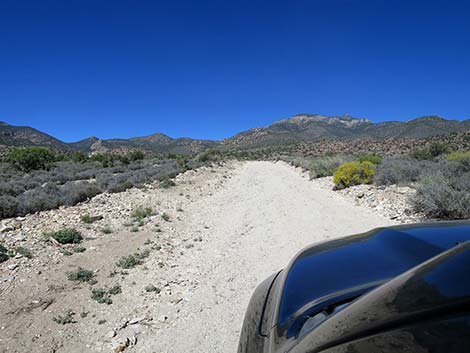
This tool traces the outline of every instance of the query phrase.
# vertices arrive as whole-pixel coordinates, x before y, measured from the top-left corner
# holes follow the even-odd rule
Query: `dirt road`
[[[390,222],[364,209],[351,205],[331,191],[317,189],[297,172],[284,165],[265,162],[252,162],[243,164],[226,186],[216,194],[192,205],[187,225],[189,229],[197,228],[201,222],[210,225],[210,245],[201,250],[198,257],[182,265],[191,269],[196,266],[201,274],[201,285],[194,293],[190,301],[186,304],[173,325],[145,345],[149,352],[153,349],[160,352],[194,352],[235,352],[239,333],[245,310],[252,291],[261,280],[287,264],[292,256],[304,247],[314,242],[367,230]]]
[[[201,179],[184,185],[197,195],[183,205],[183,209],[168,228],[168,242],[174,241],[171,259],[152,251],[144,269],[136,268],[121,281],[122,293],[114,298],[114,305],[86,304],[89,310],[96,313],[96,319],[103,317],[107,323],[94,327],[88,319],[77,319],[77,323],[59,326],[50,320],[51,314],[69,306],[76,311],[89,300],[89,288],[75,288],[74,297],[60,306],[48,308],[38,314],[49,326],[32,325],[23,335],[39,334],[53,337],[56,352],[77,352],[112,351],[119,340],[128,340],[126,351],[140,352],[183,353],[235,352],[245,310],[253,290],[258,283],[273,272],[287,265],[292,256],[304,247],[315,242],[365,231],[378,226],[388,225],[393,222],[364,208],[352,204],[332,191],[322,189],[299,172],[283,163],[249,162],[236,164],[236,168],[221,168],[209,175],[212,181],[220,180],[220,187],[214,191],[195,193],[207,182]],[[118,234],[112,237],[112,254],[105,252],[107,247],[101,246],[100,259],[114,258],[121,252],[142,246],[149,237],[149,230],[135,234],[131,246],[127,237]],[[2,323],[10,336],[5,347],[14,352],[29,349],[47,352],[48,340],[44,339],[39,347],[23,343],[31,338],[12,334],[21,327]],[[142,288],[151,281],[163,283],[160,295],[145,293]],[[80,259],[60,266],[87,265],[86,251]],[[94,264],[102,273],[109,272],[106,263],[115,261],[102,261]],[[64,269],[55,268],[56,280],[63,278]],[[18,305],[12,300],[3,298],[3,305]],[[71,289],[65,289],[59,296],[64,297]],[[46,296],[37,289],[36,297]],[[110,279],[103,278],[104,283],[111,285]],[[4,295],[16,295],[13,290]],[[173,193],[180,192],[177,185]],[[160,266],[162,261],[166,261],[166,266]]]

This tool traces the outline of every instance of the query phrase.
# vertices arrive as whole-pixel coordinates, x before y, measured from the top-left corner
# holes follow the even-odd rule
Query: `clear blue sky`
[[[267,125],[276,120],[303,112],[330,115],[348,114],[373,120],[405,120],[424,115],[435,114],[454,119],[470,118],[470,6],[463,1],[364,0],[208,1],[201,0],[135,1],[92,1],[80,0],[42,1],[1,0],[0,5],[0,119],[14,125],[30,125],[67,141],[73,141],[93,135],[103,138],[143,135],[159,131],[174,137],[187,136],[198,138],[220,139],[249,128]]]

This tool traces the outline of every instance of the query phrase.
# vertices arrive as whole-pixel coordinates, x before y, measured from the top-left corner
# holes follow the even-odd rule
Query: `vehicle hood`
[[[429,322],[433,319],[454,317],[454,319],[467,313],[470,306],[470,282],[468,278],[468,271],[470,267],[470,242],[465,242],[456,246],[417,266],[354,301],[335,315],[331,316],[314,330],[301,339],[291,353],[318,352],[385,332],[391,331],[401,327],[408,327],[418,323]],[[428,336],[433,336],[429,331],[424,335],[412,335],[414,339],[408,342],[415,349],[405,350],[412,352],[423,352],[430,348],[436,348],[433,344],[436,340]],[[451,328],[458,332],[459,326],[454,322]],[[354,351],[344,348],[344,352]],[[452,339],[452,344],[457,343]],[[467,336],[467,348],[469,342]]]
[[[470,223],[456,223],[452,222],[385,228],[312,246],[304,250],[297,255],[284,273],[282,290],[279,301],[276,324],[278,330],[284,331],[282,335],[288,338],[296,335],[303,322],[304,317],[331,304],[354,299],[376,288],[412,268],[470,239]]]

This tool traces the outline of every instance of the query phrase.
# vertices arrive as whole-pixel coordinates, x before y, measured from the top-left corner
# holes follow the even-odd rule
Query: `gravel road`
[[[182,266],[189,269],[197,267],[201,280],[201,284],[173,321],[172,326],[161,332],[154,338],[145,342],[146,351],[181,353],[236,352],[238,338],[247,304],[253,290],[260,281],[286,265],[293,256],[304,247],[315,242],[365,231],[378,226],[390,225],[392,221],[381,217],[364,208],[352,205],[333,191],[317,188],[296,170],[285,165],[266,162],[249,162],[240,166],[227,184],[218,192],[193,204],[188,211],[192,216],[186,221],[188,229],[198,228],[203,223],[209,226],[208,245],[199,252],[197,257],[184,259]]]

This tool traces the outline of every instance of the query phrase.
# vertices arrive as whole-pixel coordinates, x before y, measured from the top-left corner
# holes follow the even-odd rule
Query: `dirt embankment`
[[[151,186],[144,190],[135,190],[113,195],[101,195],[87,203],[66,209],[51,211],[17,220],[22,225],[7,231],[2,235],[10,246],[25,244],[34,250],[34,257],[29,260],[23,257],[12,258],[0,266],[0,352],[146,352],[179,353],[235,352],[245,309],[255,286],[267,276],[285,266],[296,252],[314,242],[361,232],[378,226],[391,225],[393,221],[368,208],[356,205],[341,195],[310,181],[298,171],[282,163],[249,162],[230,164],[212,169],[206,168],[179,176],[176,180],[176,186],[166,190]],[[84,252],[73,253],[72,249],[43,241],[41,233],[45,228],[58,229],[65,226],[75,226],[86,236],[82,244]],[[155,212],[137,226],[129,224],[132,208],[137,205],[149,206]],[[72,282],[66,274],[80,268],[92,270],[97,284]],[[120,293],[104,295],[112,300],[112,304],[100,303],[92,298],[93,289],[109,290],[120,285]],[[136,253],[147,253],[135,267],[124,269],[116,264],[121,258]],[[79,221],[84,213],[99,214],[104,218],[88,226]],[[72,310],[70,324],[56,323],[67,317],[67,310]],[[101,230],[109,226],[114,232],[105,235]]]

